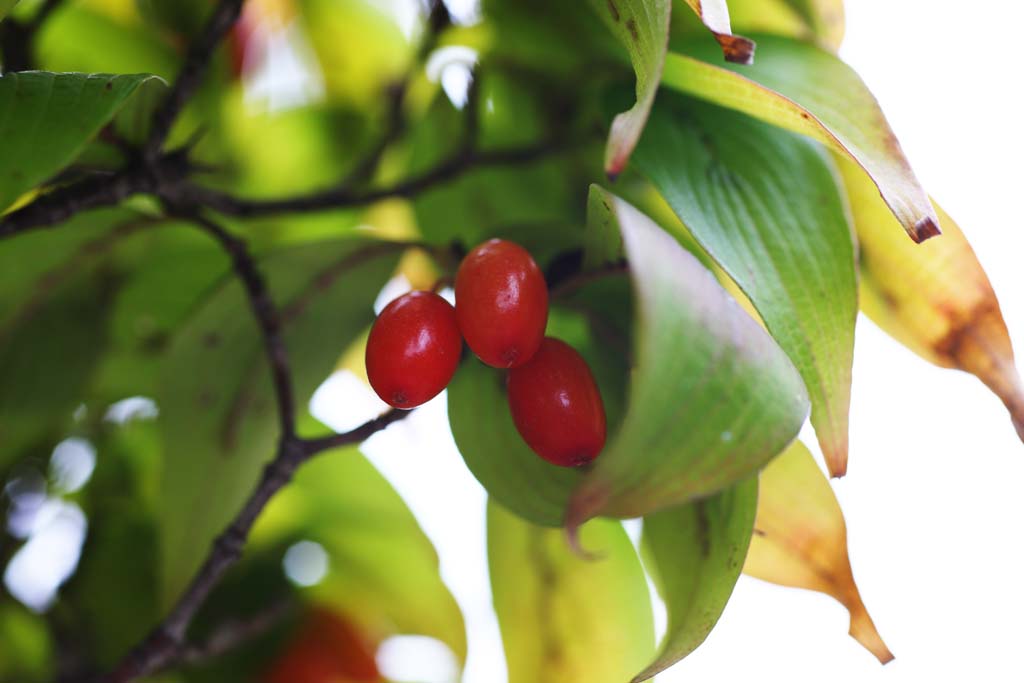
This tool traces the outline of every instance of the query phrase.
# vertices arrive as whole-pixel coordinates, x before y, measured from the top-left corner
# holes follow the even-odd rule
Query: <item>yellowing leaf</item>
[[[913,240],[919,242],[939,234],[938,220],[926,194],[915,176],[877,102],[856,73],[833,55],[815,46],[776,36],[759,37],[758,63],[740,70],[735,66],[713,64],[714,56],[698,44],[687,45],[687,54],[669,53],[663,75],[663,84],[721,105],[738,110],[777,126],[810,136],[855,161],[871,176],[892,212]]]
[[[601,553],[600,560],[586,560],[571,552],[561,531],[532,525],[490,501],[487,516],[487,536],[490,579],[508,665],[508,683],[624,683],[654,655],[653,615],[645,577],[637,554],[618,520],[593,520],[582,529],[583,543]]]
[[[724,56],[727,61],[747,65],[752,64],[754,57],[755,43],[749,39],[732,33],[729,14],[729,8],[725,0],[686,0],[686,2],[697,15],[712,34],[721,47]]]
[[[861,306],[863,311],[884,330],[923,358],[942,367],[955,368],[974,374],[1000,398],[1009,410],[1018,433],[1024,440],[1024,391],[1015,366],[1012,345],[996,296],[986,274],[962,232],[952,218],[936,205],[943,229],[943,236],[924,245],[912,245],[894,235],[891,218],[870,182],[856,166],[842,159],[840,167],[847,188],[861,249]]]
[[[853,577],[847,550],[845,522],[837,500],[827,480],[804,445],[798,441],[776,458],[761,472],[759,496],[753,536],[743,570],[748,575],[777,584],[822,592],[833,597],[845,606],[850,614],[850,634],[884,664],[894,658],[881,638],[864,605]]]
[[[592,7],[628,51],[636,74],[636,102],[632,108],[616,116],[612,123],[605,155],[605,169],[608,174],[614,176],[621,172],[640,137],[652,106],[661,76],[667,50],[672,0],[590,0]],[[726,12],[726,30],[728,30],[728,16]]]
[[[835,52],[841,44],[845,30],[844,8],[842,0],[730,0],[729,7],[733,26],[742,31],[763,32],[789,36],[812,41]]]

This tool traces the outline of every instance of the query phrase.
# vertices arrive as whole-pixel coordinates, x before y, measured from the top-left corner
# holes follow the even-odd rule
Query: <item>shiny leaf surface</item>
[[[698,43],[685,45],[686,53],[669,53],[662,81],[668,86],[816,139],[854,160],[869,173],[893,213],[913,240],[919,242],[939,233],[938,220],[926,194],[913,172],[875,99],[856,73],[836,57],[815,46],[776,36],[760,37],[757,64],[742,69],[727,65],[716,65],[713,53]]]
[[[857,280],[851,229],[831,159],[813,142],[732,112],[681,97],[662,97],[634,157],[637,168],[650,177],[694,237],[751,299],[768,328],[799,370],[810,395],[812,407],[811,419],[833,476],[845,474],[848,448],[848,419],[857,301]]]
[[[45,72],[17,72],[0,75],[0,210],[9,207],[19,195],[46,180],[70,162],[85,145],[113,116],[139,86],[155,77],[143,74],[129,75],[54,73]]]

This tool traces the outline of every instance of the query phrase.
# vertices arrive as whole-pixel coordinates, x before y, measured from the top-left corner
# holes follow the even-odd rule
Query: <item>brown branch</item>
[[[470,171],[478,168],[507,165],[511,166],[530,163],[564,150],[568,145],[557,141],[545,141],[529,146],[481,151],[470,151],[459,153],[426,172],[387,186],[362,190],[343,186],[299,196],[267,200],[239,198],[225,193],[195,185],[184,185],[181,195],[185,200],[208,207],[226,215],[241,217],[252,217],[317,211],[366,205],[387,198],[406,198],[453,180]]]
[[[213,10],[202,30],[200,36],[191,44],[182,67],[170,91],[153,117],[153,125],[144,150],[144,158],[151,160],[158,157],[178,115],[200,84],[207,68],[218,45],[239,17],[244,0],[221,0]]]
[[[222,624],[202,643],[184,645],[170,664],[197,665],[223,655],[260,637],[289,616],[296,606],[292,600],[282,600],[271,605],[263,611],[244,619],[233,619]]]
[[[295,436],[295,403],[288,356],[281,332],[281,321],[280,314],[259,271],[246,243],[233,235],[218,224],[197,213],[188,217],[220,243],[231,258],[235,273],[245,288],[249,302],[263,336],[266,356],[269,363],[277,402],[277,407],[283,440],[293,440]]]

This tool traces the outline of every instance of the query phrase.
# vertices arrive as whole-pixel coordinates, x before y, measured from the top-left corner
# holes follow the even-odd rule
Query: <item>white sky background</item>
[[[720,623],[699,651],[657,679],[663,682],[738,680],[745,676],[810,683],[822,680],[897,683],[947,678],[992,681],[1024,680],[1024,663],[1018,653],[1024,631],[1023,545],[1019,525],[1024,516],[1024,452],[1001,405],[974,377],[929,366],[862,319],[858,325],[851,418],[851,457],[848,477],[833,484],[846,515],[853,568],[866,604],[896,660],[883,668],[847,634],[846,611],[824,595],[776,587],[743,576]],[[1024,6],[1005,0],[848,0],[848,30],[842,56],[857,69],[879,99],[920,179],[964,229],[998,292],[1012,337],[1024,352],[1024,221],[1016,204],[1024,193],[1021,84],[1015,32],[1024,22]],[[471,638],[466,683],[500,683],[505,677],[497,626],[491,611],[484,544],[484,494],[460,460],[448,433],[442,398],[366,443],[365,451],[404,496],[441,553],[443,574],[465,613]],[[335,428],[351,427],[377,409],[359,398],[330,406]],[[418,670],[420,680],[437,680],[429,657]],[[410,652],[401,668],[410,672]]]

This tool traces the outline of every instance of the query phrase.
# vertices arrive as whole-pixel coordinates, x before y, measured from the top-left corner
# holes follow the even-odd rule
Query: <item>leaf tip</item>
[[[915,223],[913,232],[910,237],[917,243],[921,243],[931,238],[942,234],[937,221],[934,217],[929,215],[921,219]]]
[[[603,489],[589,490],[584,488],[578,491],[571,499],[566,513],[564,525],[568,544],[573,553],[579,557],[591,561],[601,559],[601,555],[587,550],[582,546],[580,538],[580,530],[583,524],[593,518],[603,505],[607,497],[607,493]]]
[[[894,656],[882,639],[866,609],[858,597],[855,604],[849,607],[850,615],[850,627],[849,634],[876,657],[881,664],[886,664],[893,660]]]
[[[721,46],[725,60],[729,62],[744,65],[752,65],[754,61],[754,57],[756,49],[756,42],[742,36],[723,33],[715,33],[714,37]]]

